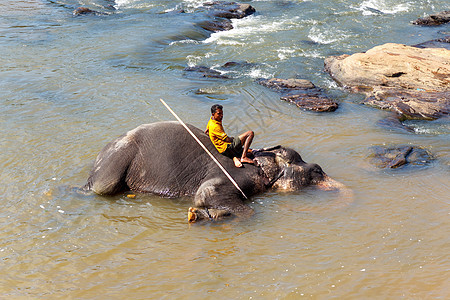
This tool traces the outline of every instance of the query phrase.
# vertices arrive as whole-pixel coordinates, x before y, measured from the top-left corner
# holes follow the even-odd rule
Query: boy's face
[[[220,122],[222,122],[223,116],[223,110],[221,109],[217,109],[212,115],[213,120]]]

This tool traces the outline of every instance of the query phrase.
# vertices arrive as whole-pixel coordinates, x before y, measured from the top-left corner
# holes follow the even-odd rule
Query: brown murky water
[[[354,46],[342,37],[350,25],[343,22],[334,43],[300,47],[297,43],[288,44],[292,35],[317,33],[322,27],[307,31],[301,26],[318,26],[316,22],[299,23],[285,14],[282,29],[275,23],[258,37],[250,37],[242,30],[238,38],[231,33],[213,36],[208,43],[160,43],[161,37],[170,36],[184,27],[153,13],[176,6],[165,2],[131,1],[116,14],[108,17],[73,18],[70,13],[77,1],[0,1],[0,88],[2,139],[0,153],[2,207],[0,211],[0,298],[137,299],[183,299],[200,298],[263,299],[332,298],[355,299],[447,299],[450,295],[449,181],[450,151],[448,120],[414,124],[418,133],[389,130],[376,124],[388,113],[358,104],[359,96],[348,95],[336,87],[321,69],[321,62],[331,51],[371,47],[354,36]],[[294,193],[271,192],[253,197],[249,203],[257,213],[249,219],[189,225],[186,220],[190,199],[164,199],[150,195],[137,194],[136,200],[123,194],[112,197],[79,194],[75,189],[84,184],[95,156],[108,141],[141,124],[173,118],[158,101],[163,97],[183,120],[202,128],[206,125],[210,105],[220,101],[225,107],[224,125],[231,134],[250,129],[256,132],[255,147],[282,144],[298,150],[305,161],[318,163],[330,176],[346,185],[352,191],[344,195],[308,189]],[[328,115],[305,112],[278,100],[278,95],[254,83],[254,77],[266,75],[284,77],[300,74],[327,88],[341,103],[339,110]],[[418,169],[378,170],[368,163],[368,147],[383,144],[410,144],[426,147],[436,158],[432,164]],[[264,64],[228,82],[188,77],[181,71],[193,61],[211,66],[235,59],[234,50],[246,60]],[[254,1],[261,14],[244,25],[246,29],[261,26],[270,15],[267,7],[275,4],[271,1]],[[414,2],[400,1],[409,8],[398,13],[402,21],[422,11]],[[434,35],[435,30],[408,28],[409,40],[419,39],[418,35]],[[347,7],[346,11],[357,22],[366,22],[369,17]],[[154,33],[157,22],[167,22],[168,33]],[[280,31],[286,44],[282,46],[270,38]],[[199,96],[192,91],[206,87],[215,93]],[[290,5],[325,5],[328,1],[307,3],[293,1]],[[443,1],[425,1],[437,9]],[[383,15],[392,24],[399,26],[400,22]],[[340,2],[358,6],[361,1]],[[406,34],[392,32],[397,39]],[[373,43],[382,43],[378,35]]]

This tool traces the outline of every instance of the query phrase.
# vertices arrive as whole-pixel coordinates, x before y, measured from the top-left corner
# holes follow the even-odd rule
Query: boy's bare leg
[[[253,163],[255,162],[253,160],[247,157],[248,152],[254,136],[254,132],[252,131],[247,131],[239,136],[239,140],[240,139],[244,149],[243,148],[243,153],[240,161],[244,163],[254,164]]]

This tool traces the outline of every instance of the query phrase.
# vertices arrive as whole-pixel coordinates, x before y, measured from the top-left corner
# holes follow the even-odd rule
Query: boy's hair
[[[211,108],[211,114],[213,114],[219,109],[223,110],[223,106],[218,104],[214,104]]]

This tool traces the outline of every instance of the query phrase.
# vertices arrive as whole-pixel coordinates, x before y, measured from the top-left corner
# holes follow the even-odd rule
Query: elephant
[[[103,195],[111,195],[126,191],[149,193],[171,198],[186,197],[193,198],[193,206],[188,209],[188,221],[214,220],[228,216],[246,217],[252,215],[253,209],[245,203],[245,198],[261,193],[271,188],[286,191],[296,191],[309,186],[316,186],[325,190],[341,189],[342,184],[330,178],[317,164],[304,162],[299,153],[287,147],[279,146],[253,150],[255,164],[245,164],[243,168],[236,168],[232,160],[218,152],[206,134],[201,130],[189,124],[187,126],[225,169],[238,185],[240,192],[220,168],[180,123],[167,121],[141,125],[107,144],[98,155],[86,183],[82,188]]]

